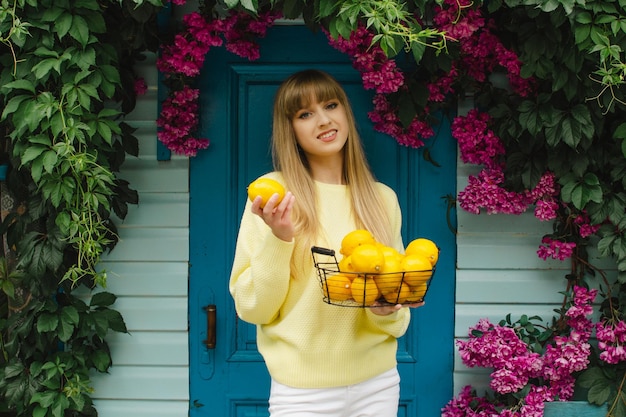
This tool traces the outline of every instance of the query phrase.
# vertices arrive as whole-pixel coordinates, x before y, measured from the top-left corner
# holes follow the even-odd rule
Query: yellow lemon
[[[434,242],[428,239],[424,238],[417,238],[410,242],[408,246],[406,247],[405,252],[406,255],[420,254],[426,257],[430,262],[431,266],[435,266],[438,260],[439,254],[439,249]]]
[[[404,282],[410,286],[413,287],[427,281],[432,275],[432,266],[427,258],[422,255],[416,254],[406,255],[402,261],[402,269],[404,272]]]
[[[372,305],[380,296],[379,290],[375,283],[371,278],[367,278],[359,275],[353,279],[351,287],[352,297],[359,305],[366,306]]]
[[[399,256],[393,256],[391,257],[385,257],[385,261],[383,267],[378,275],[372,275],[380,291],[383,295],[395,291],[400,287],[402,280],[402,258]]]
[[[332,275],[328,275],[326,278],[326,282],[325,291],[330,300],[338,302],[349,300],[352,296],[351,285],[351,280],[344,274],[336,274]]]
[[[348,257],[344,257],[339,261],[338,266],[340,272],[346,272],[348,273],[355,272],[353,266],[352,268],[351,260],[351,256],[346,256]]]
[[[427,282],[422,282],[415,286],[410,288],[410,291],[406,298],[406,302],[419,302],[423,301],[425,295],[427,290],[428,286]]]
[[[404,303],[411,294],[411,288],[407,285],[403,285],[388,293],[383,295],[385,299],[388,303],[395,304],[400,304]]]
[[[280,183],[275,180],[268,178],[259,178],[248,185],[247,189],[248,197],[253,202],[256,197],[261,196],[262,200],[260,207],[262,208],[266,205],[268,200],[275,194],[280,195],[277,204],[282,200],[285,194],[285,189]]]
[[[377,273],[381,271],[384,265],[385,259],[383,253],[376,245],[370,244],[362,244],[355,248],[350,256],[351,260],[351,265],[355,272],[366,274]]]
[[[374,237],[369,231],[362,229],[358,229],[352,231],[345,235],[343,239],[342,238],[340,253],[345,256],[350,256],[354,249],[359,246],[365,244],[376,244],[376,241]]]
[[[402,256],[401,255],[395,248],[388,246],[380,244],[378,246],[383,253],[384,256],[386,260],[390,258],[398,257]]]

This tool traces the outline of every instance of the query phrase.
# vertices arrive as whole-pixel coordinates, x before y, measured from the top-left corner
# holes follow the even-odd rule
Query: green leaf
[[[48,408],[55,402],[59,393],[52,391],[41,391],[34,393],[31,399],[30,404],[38,403],[41,407]]]
[[[61,321],[60,323],[59,321],[58,331],[57,333],[59,338],[62,342],[66,342],[71,338],[75,328],[75,325],[71,323]]]
[[[20,105],[23,101],[28,99],[32,99],[32,97],[27,95],[20,95],[14,97],[10,99],[3,110],[2,115],[0,121],[5,119],[9,114],[16,112]]]
[[[73,16],[69,13],[64,13],[57,17],[57,18],[54,22],[53,28],[57,35],[60,40],[62,40],[64,36],[68,33],[72,25]]]
[[[107,310],[102,310],[108,321],[110,330],[123,333],[127,333],[127,328],[121,315],[118,311],[109,309],[105,309]]]
[[[34,94],[35,94],[35,89],[34,85],[30,80],[24,79],[19,79],[14,81],[13,81],[6,84],[2,86],[2,89],[5,90],[11,89],[16,90],[26,90]]]
[[[25,369],[22,363],[20,362],[10,362],[12,363],[5,364],[4,367],[4,377],[8,379],[8,378],[12,378],[20,375],[24,373]]]
[[[69,305],[71,306],[66,306],[61,309],[61,320],[65,323],[74,325],[79,323],[79,315],[77,309],[73,306]]]
[[[107,351],[101,350],[96,350],[91,357],[94,367],[100,372],[106,372],[111,365],[111,359],[110,355]]]
[[[21,160],[21,165],[25,165],[32,161],[36,159],[46,151],[50,148],[46,146],[31,145],[27,148],[22,155]]]
[[[589,388],[588,395],[588,401],[593,404],[601,405],[605,404],[608,400],[612,390],[610,384],[597,384]]]
[[[87,44],[89,39],[89,28],[86,21],[82,16],[78,15],[74,15],[72,20],[72,24],[69,30],[70,36],[80,43],[84,48]]]
[[[48,409],[43,407],[37,404],[33,410],[33,417],[45,417]]]
[[[114,304],[117,298],[117,296],[111,293],[107,292],[98,292],[93,295],[89,305],[92,307],[106,307],[110,306]]]
[[[47,150],[43,155],[43,162],[44,170],[48,173],[52,173],[56,166],[58,161],[58,157],[56,152],[53,150]]]
[[[318,17],[321,19],[332,15],[336,13],[335,12],[339,3],[335,0],[320,0],[319,5],[319,12]]]
[[[49,313],[45,313],[38,317],[37,324],[37,332],[51,332],[56,330],[58,326],[59,322],[58,316],[55,314]]]

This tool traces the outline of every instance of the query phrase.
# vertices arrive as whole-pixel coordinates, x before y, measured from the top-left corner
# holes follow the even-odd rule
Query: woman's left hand
[[[422,306],[426,303],[423,300],[422,302],[409,304],[405,305],[400,304],[392,305],[379,306],[371,307],[371,310],[374,314],[383,316],[391,314],[399,310],[404,307],[417,308]]]

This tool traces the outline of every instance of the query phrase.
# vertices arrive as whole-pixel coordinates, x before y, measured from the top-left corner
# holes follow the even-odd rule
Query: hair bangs
[[[292,88],[287,90],[284,100],[284,110],[287,117],[291,120],[299,110],[306,108],[317,102],[326,102],[335,99],[339,99],[345,106],[344,99],[344,95],[340,85],[330,78],[316,72],[311,72],[305,71],[297,80],[293,80]]]

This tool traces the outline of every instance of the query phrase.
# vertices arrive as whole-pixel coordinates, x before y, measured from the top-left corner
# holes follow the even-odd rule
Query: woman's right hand
[[[279,197],[276,193],[269,199],[263,208],[260,207],[262,200],[261,196],[257,196],[253,202],[251,207],[252,213],[260,216],[263,220],[271,229],[275,236],[284,241],[291,242],[294,236],[295,231],[291,216],[295,198],[291,192],[287,192],[280,203],[277,203]]]

